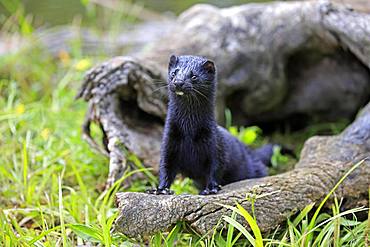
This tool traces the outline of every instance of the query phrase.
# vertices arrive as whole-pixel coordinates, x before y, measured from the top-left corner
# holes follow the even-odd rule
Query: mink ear
[[[209,60],[207,60],[203,65],[203,67],[207,72],[211,74],[215,74],[215,67],[214,62],[213,62]]]
[[[171,68],[177,64],[178,58],[176,55],[171,55],[169,62],[169,68]]]

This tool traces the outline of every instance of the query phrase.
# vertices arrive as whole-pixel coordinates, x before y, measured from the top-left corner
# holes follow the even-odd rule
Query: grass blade
[[[234,229],[234,226],[231,224],[228,225],[227,237],[226,242],[226,246],[232,246],[232,241]],[[231,216],[231,218],[235,219],[236,216],[234,211]]]
[[[72,224],[68,225],[70,229],[72,229],[78,236],[87,241],[94,242],[100,242],[102,243],[104,241],[102,236],[99,230],[95,229],[92,227],[86,225],[78,224]]]
[[[305,243],[309,243],[312,239],[313,237],[312,233],[316,222],[316,220],[322,208],[326,202],[329,198],[339,186],[347,177],[350,174],[357,168],[364,163],[365,160],[361,160],[349,169],[344,175],[331,190],[325,197],[320,204],[316,210],[312,218],[308,227],[309,232],[305,234],[301,237],[307,237],[307,242]]]
[[[254,219],[241,205],[237,203],[237,208],[239,209],[240,213],[246,220],[250,226],[255,236],[256,246],[257,247],[263,247],[263,242],[262,235],[256,221]]]
[[[64,221],[63,204],[62,186],[62,179],[60,175],[58,178],[58,186],[59,204],[59,214],[61,231],[63,243],[63,246],[66,247],[67,245],[67,238],[65,225]]]
[[[166,242],[167,246],[175,246],[174,243],[178,236],[178,234],[181,228],[181,222],[178,222],[174,228],[173,226],[173,228],[166,238]]]
[[[247,231],[245,227],[240,224],[240,223],[228,216],[223,216],[223,219],[230,224],[231,224],[243,234],[254,247],[256,247],[256,242],[254,237]]]

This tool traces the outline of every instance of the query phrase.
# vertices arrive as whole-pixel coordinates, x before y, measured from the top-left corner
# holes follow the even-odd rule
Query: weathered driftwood
[[[166,81],[166,74],[168,58],[171,53],[203,55],[215,60],[219,77],[217,107],[221,121],[226,106],[232,110],[234,120],[239,124],[267,122],[297,116],[310,118],[333,119],[344,117],[352,117],[361,106],[369,99],[370,89],[370,15],[346,9],[342,6],[324,1],[258,4],[250,4],[224,9],[220,9],[207,5],[197,5],[182,14],[174,25],[173,31],[135,57],[116,57],[93,68],[87,75],[78,96],[89,102],[89,108],[84,125],[84,136],[93,148],[109,156],[110,162],[108,186],[118,178],[127,167],[126,151],[135,153],[147,166],[157,168],[163,119],[166,113],[166,91],[160,83]],[[103,148],[92,138],[89,131],[91,122],[96,122],[104,133]]]
[[[274,229],[292,215],[312,203],[318,203],[325,197],[338,181],[356,162],[369,157],[370,153],[370,102],[354,123],[349,126],[340,135],[324,137],[313,137],[306,142],[299,161],[294,170],[283,174],[258,179],[246,180],[238,182],[225,186],[219,194],[211,196],[187,195],[177,195],[163,196],[140,193],[118,193],[117,200],[121,212],[116,221],[116,229],[129,236],[136,237],[153,234],[157,231],[163,231],[179,221],[185,221],[196,231],[203,234],[213,230],[223,215],[231,215],[231,212],[219,204],[233,205],[237,202],[250,211],[251,204],[246,198],[247,194],[262,195],[255,203],[255,212],[259,226],[264,232]],[[370,182],[370,160],[368,159],[349,175],[335,192],[339,198],[344,198],[344,207],[364,206],[368,205],[367,199]]]

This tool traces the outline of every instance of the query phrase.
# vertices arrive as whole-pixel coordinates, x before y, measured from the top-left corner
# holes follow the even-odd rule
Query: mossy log
[[[265,123],[295,116],[333,120],[344,117],[353,118],[358,110],[370,99],[370,15],[327,1],[304,1],[244,5],[223,9],[207,5],[197,5],[182,14],[175,23],[173,31],[134,57],[116,57],[93,68],[87,75],[78,96],[89,102],[89,109],[83,127],[84,136],[92,147],[110,158],[108,186],[118,179],[127,168],[126,156],[128,152],[136,154],[145,165],[157,169],[163,120],[166,114],[167,97],[165,88],[160,89],[157,83],[165,82],[168,58],[171,53],[202,55],[215,60],[218,71],[218,83],[217,110],[220,122],[226,106],[231,109],[235,121],[240,124]],[[361,116],[340,135],[331,137],[315,137],[306,142],[299,161],[293,171],[275,176],[238,182],[224,187],[220,194],[208,197],[187,195],[173,196],[156,196],[139,193],[123,193],[116,195],[122,212],[117,221],[117,229],[130,236],[142,236],[167,228],[179,220],[187,221],[197,232],[204,233],[212,229],[226,210],[215,203],[231,204],[236,200],[248,209],[250,204],[245,199],[246,193],[271,194],[256,201],[256,213],[261,230],[266,231],[274,228],[288,217],[309,204],[321,200],[351,166],[369,155],[370,141],[370,107],[366,106]],[[370,178],[369,163],[367,159],[342,185],[337,192],[337,196],[347,198],[345,205],[364,205]],[[102,146],[93,139],[90,133],[91,122],[98,123],[104,134]]]

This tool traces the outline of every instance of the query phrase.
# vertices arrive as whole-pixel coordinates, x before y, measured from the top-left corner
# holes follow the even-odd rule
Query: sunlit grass
[[[0,146],[2,153],[0,157],[0,220],[0,242],[8,246],[26,245],[49,246],[63,245],[68,246],[90,243],[100,243],[106,246],[117,245],[131,240],[118,233],[111,234],[113,222],[118,212],[114,205],[114,196],[126,176],[108,191],[103,192],[102,189],[108,173],[108,159],[94,153],[82,139],[80,130],[86,109],[86,103],[73,100],[84,72],[92,63],[90,58],[75,59],[69,56],[71,66],[66,66],[65,60],[51,57],[38,49],[32,51],[25,50],[4,58],[5,64],[0,70],[2,79],[0,85],[0,131],[1,135]],[[148,175],[148,181],[135,181],[130,191],[144,191],[156,182],[156,177],[149,171],[143,168],[139,160],[134,156],[130,159],[137,165],[138,171]],[[178,179],[172,188],[178,193],[197,193],[189,179]],[[174,242],[171,234],[165,237],[166,242]],[[173,235],[179,231],[179,225]],[[32,66],[26,67],[32,61]]]
[[[0,157],[0,178],[1,218],[1,229],[5,229],[0,242],[8,243],[8,247],[20,244],[36,244],[40,246],[69,245],[83,244],[83,240],[77,233],[78,223],[87,227],[96,226],[102,233],[102,242],[107,244],[111,242],[110,230],[116,210],[113,206],[114,193],[109,194],[109,199],[102,197],[100,189],[104,183],[107,175],[107,159],[93,153],[81,139],[80,126],[85,112],[86,106],[84,102],[73,100],[79,82],[83,75],[81,67],[87,68],[87,59],[76,61],[77,67],[66,67],[59,61],[38,50],[27,51],[4,58],[5,64],[1,70],[3,80],[1,81],[0,120],[1,141],[0,146],[2,153]]]

